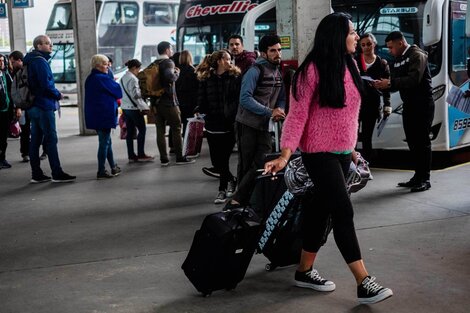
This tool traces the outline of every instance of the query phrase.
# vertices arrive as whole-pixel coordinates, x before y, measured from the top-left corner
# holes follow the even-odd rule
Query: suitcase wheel
[[[202,296],[204,297],[208,297],[211,296],[212,292],[210,291],[208,292],[202,292]]]
[[[269,263],[265,265],[265,270],[269,272],[273,271],[278,267],[275,264]]]

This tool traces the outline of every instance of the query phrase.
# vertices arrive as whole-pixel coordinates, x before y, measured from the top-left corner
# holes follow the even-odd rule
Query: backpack
[[[149,65],[145,69],[138,73],[137,77],[139,82],[139,85],[141,92],[143,98],[154,97],[160,97],[164,93],[164,89],[161,84],[160,73],[160,64],[162,60],[156,60]]]
[[[31,108],[35,97],[31,92],[29,87],[28,78],[28,71],[27,66],[25,63],[22,68],[17,71],[13,78],[11,89],[11,98],[17,108],[24,110]],[[34,58],[42,58],[44,57],[38,56]]]

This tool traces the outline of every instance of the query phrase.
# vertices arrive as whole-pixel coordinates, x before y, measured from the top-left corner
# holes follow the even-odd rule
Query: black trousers
[[[403,122],[404,130],[408,146],[410,150],[414,166],[415,174],[414,178],[419,181],[425,181],[430,179],[430,173],[432,161],[432,156],[431,141],[429,137],[434,116],[434,104],[432,101],[423,106],[416,103],[410,104],[404,102],[403,109]]]
[[[220,176],[219,191],[225,191],[227,188],[229,180],[230,182],[234,178],[230,170],[229,163],[230,157],[234,147],[235,143],[235,135],[233,130],[226,133],[213,133],[207,132],[207,139],[209,147],[210,153],[214,167],[220,170]]]
[[[303,207],[302,235],[303,243],[303,249],[308,252],[318,252],[323,242],[323,238],[327,225],[328,218],[331,214],[335,241],[341,253],[347,264],[362,259],[353,219],[354,213],[352,205],[346,188],[345,177],[347,175],[351,160],[351,154],[315,153],[303,153],[301,158],[314,185],[313,192],[313,197],[312,206],[307,207]]]
[[[258,130],[240,123],[237,123],[237,142],[239,155],[237,179],[238,183],[237,190],[233,197],[233,199],[243,205],[248,205],[254,188],[256,176],[258,176],[257,169],[261,169],[264,167],[265,159],[265,154],[270,153],[272,148],[271,138],[271,134],[267,131]]]
[[[372,153],[372,139],[374,128],[376,124],[377,120],[377,111],[373,112],[364,112],[360,117],[359,121],[361,125],[361,134],[360,138],[362,143],[362,154],[366,160],[370,160]]]
[[[30,119],[28,115],[26,110],[22,112],[25,114],[25,123],[24,125],[20,125],[21,129],[20,140],[20,152],[22,157],[27,156],[29,155],[29,151],[30,139],[31,132]]]

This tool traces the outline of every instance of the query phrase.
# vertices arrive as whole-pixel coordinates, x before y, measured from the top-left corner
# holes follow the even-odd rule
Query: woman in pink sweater
[[[342,255],[356,279],[358,299],[360,303],[376,303],[393,295],[392,289],[383,287],[375,282],[375,277],[369,276],[362,259],[353,221],[353,208],[346,189],[345,179],[351,160],[355,158],[354,148],[357,140],[358,117],[361,100],[362,85],[360,76],[352,55],[355,51],[359,37],[355,31],[348,15],[341,13],[334,13],[325,17],[320,23],[317,29],[313,48],[296,72],[293,79],[289,113],[284,124],[281,142],[282,152],[280,157],[265,164],[265,173],[276,173],[285,167],[293,151],[300,147],[303,162],[314,185],[313,192],[315,207],[305,207],[303,213],[302,236],[303,248],[299,265],[295,275],[296,286],[322,291],[332,291],[336,288],[333,282],[322,278],[312,266],[320,248],[329,217],[331,216],[335,241]]]

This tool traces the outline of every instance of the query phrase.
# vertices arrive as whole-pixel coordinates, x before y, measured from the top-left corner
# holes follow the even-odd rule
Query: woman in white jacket
[[[127,126],[127,135],[126,140],[129,162],[148,161],[153,161],[154,157],[146,155],[144,150],[146,131],[146,126],[144,116],[149,111],[149,107],[142,97],[137,76],[141,67],[141,62],[135,58],[126,62],[128,70],[121,79],[121,85],[123,96],[121,105]],[[137,141],[137,156],[134,151],[133,139],[135,136],[135,130],[136,126],[138,130]]]

